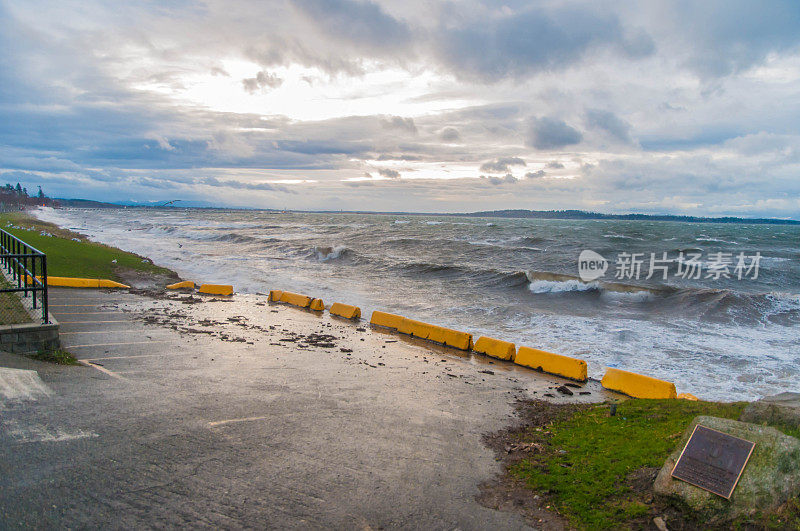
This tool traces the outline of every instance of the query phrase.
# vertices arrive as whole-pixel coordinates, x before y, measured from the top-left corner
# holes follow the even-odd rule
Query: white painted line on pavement
[[[83,361],[97,361],[119,359],[137,358],[152,357],[175,357],[178,355],[170,354],[165,354],[161,353],[159,354],[150,354],[132,355],[112,356],[92,358],[84,358]]]
[[[118,311],[99,311],[97,312],[70,312],[68,313],[56,312],[56,315],[87,315],[108,314],[120,313],[124,313],[126,312]]]
[[[82,364],[89,367],[94,368],[116,379],[124,380],[126,379],[122,376],[101,366],[102,365],[95,364],[85,360],[77,360]]]
[[[151,341],[125,342],[107,343],[88,344],[76,345],[67,345],[66,348],[69,349],[75,348],[96,347],[108,346],[131,345],[141,344],[162,343],[171,342],[167,340],[153,340]]]
[[[68,335],[81,334],[106,334],[129,333],[143,333],[150,332],[149,330],[138,329],[134,330],[110,330],[88,331],[60,332],[60,336]]]
[[[124,323],[131,322],[128,320],[108,320],[104,321],[60,321],[60,324],[80,324],[101,323]]]
[[[49,306],[50,308],[57,307],[96,307],[100,305],[98,304],[50,304]]]

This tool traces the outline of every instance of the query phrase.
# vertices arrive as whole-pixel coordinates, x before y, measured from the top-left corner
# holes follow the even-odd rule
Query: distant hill
[[[126,208],[130,207],[141,208],[167,208],[171,207],[186,208],[215,208],[212,203],[197,201],[185,201],[181,200],[138,202],[130,201],[111,203],[82,199],[71,199],[57,198],[58,206],[73,208]]]
[[[623,220],[646,221],[666,221],[696,223],[732,223],[786,225],[800,225],[800,221],[791,219],[726,217],[709,217],[660,214],[607,214],[578,210],[560,210],[538,211],[522,209],[510,209],[464,213],[434,213],[397,212],[330,210],[305,211],[297,210],[286,210],[290,212],[338,213],[425,216],[516,218],[577,220]],[[271,209],[262,209],[219,207],[214,207],[211,203],[181,200],[140,203],[127,202],[123,203],[110,203],[81,199],[55,199],[57,206],[79,208],[182,208],[240,210],[254,210],[275,211]]]
[[[800,225],[800,221],[788,219],[725,217],[709,217],[666,215],[628,214],[606,214],[576,210],[564,210],[536,211],[520,209],[506,210],[487,211],[459,214],[454,214],[459,216],[474,217],[523,218],[544,219],[577,219],[600,220],[633,220],[656,221],[670,221],[696,223],[735,223]]]
[[[61,207],[76,208],[120,208],[120,205],[116,204],[83,199],[68,199],[58,198],[55,199],[57,206]]]

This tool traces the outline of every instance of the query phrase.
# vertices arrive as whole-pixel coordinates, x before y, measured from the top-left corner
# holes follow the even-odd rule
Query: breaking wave
[[[315,246],[312,255],[316,260],[323,262],[343,260],[348,258],[352,258],[355,256],[355,252],[345,246],[337,246],[333,247],[325,246]]]

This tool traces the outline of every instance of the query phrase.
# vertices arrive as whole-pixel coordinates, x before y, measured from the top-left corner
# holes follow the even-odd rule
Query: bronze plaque
[[[672,472],[672,477],[679,479],[723,497],[729,499],[756,444],[698,424],[693,431]]]

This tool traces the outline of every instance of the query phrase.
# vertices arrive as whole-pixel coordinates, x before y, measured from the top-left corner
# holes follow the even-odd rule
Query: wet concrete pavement
[[[37,370],[47,392],[0,399],[0,527],[88,527],[363,528],[404,527],[434,529],[525,528],[520,515],[483,508],[475,500],[479,484],[492,478],[501,470],[481,436],[512,423],[514,400],[552,394],[555,400],[601,400],[609,396],[594,381],[570,398],[553,390],[565,382],[527,369],[392,334],[290,307],[267,305],[263,296],[234,296],[233,301],[177,295],[165,300],[125,292],[59,289],[51,291],[51,311],[61,323],[62,344],[89,366],[61,367],[0,353],[0,366]]]

